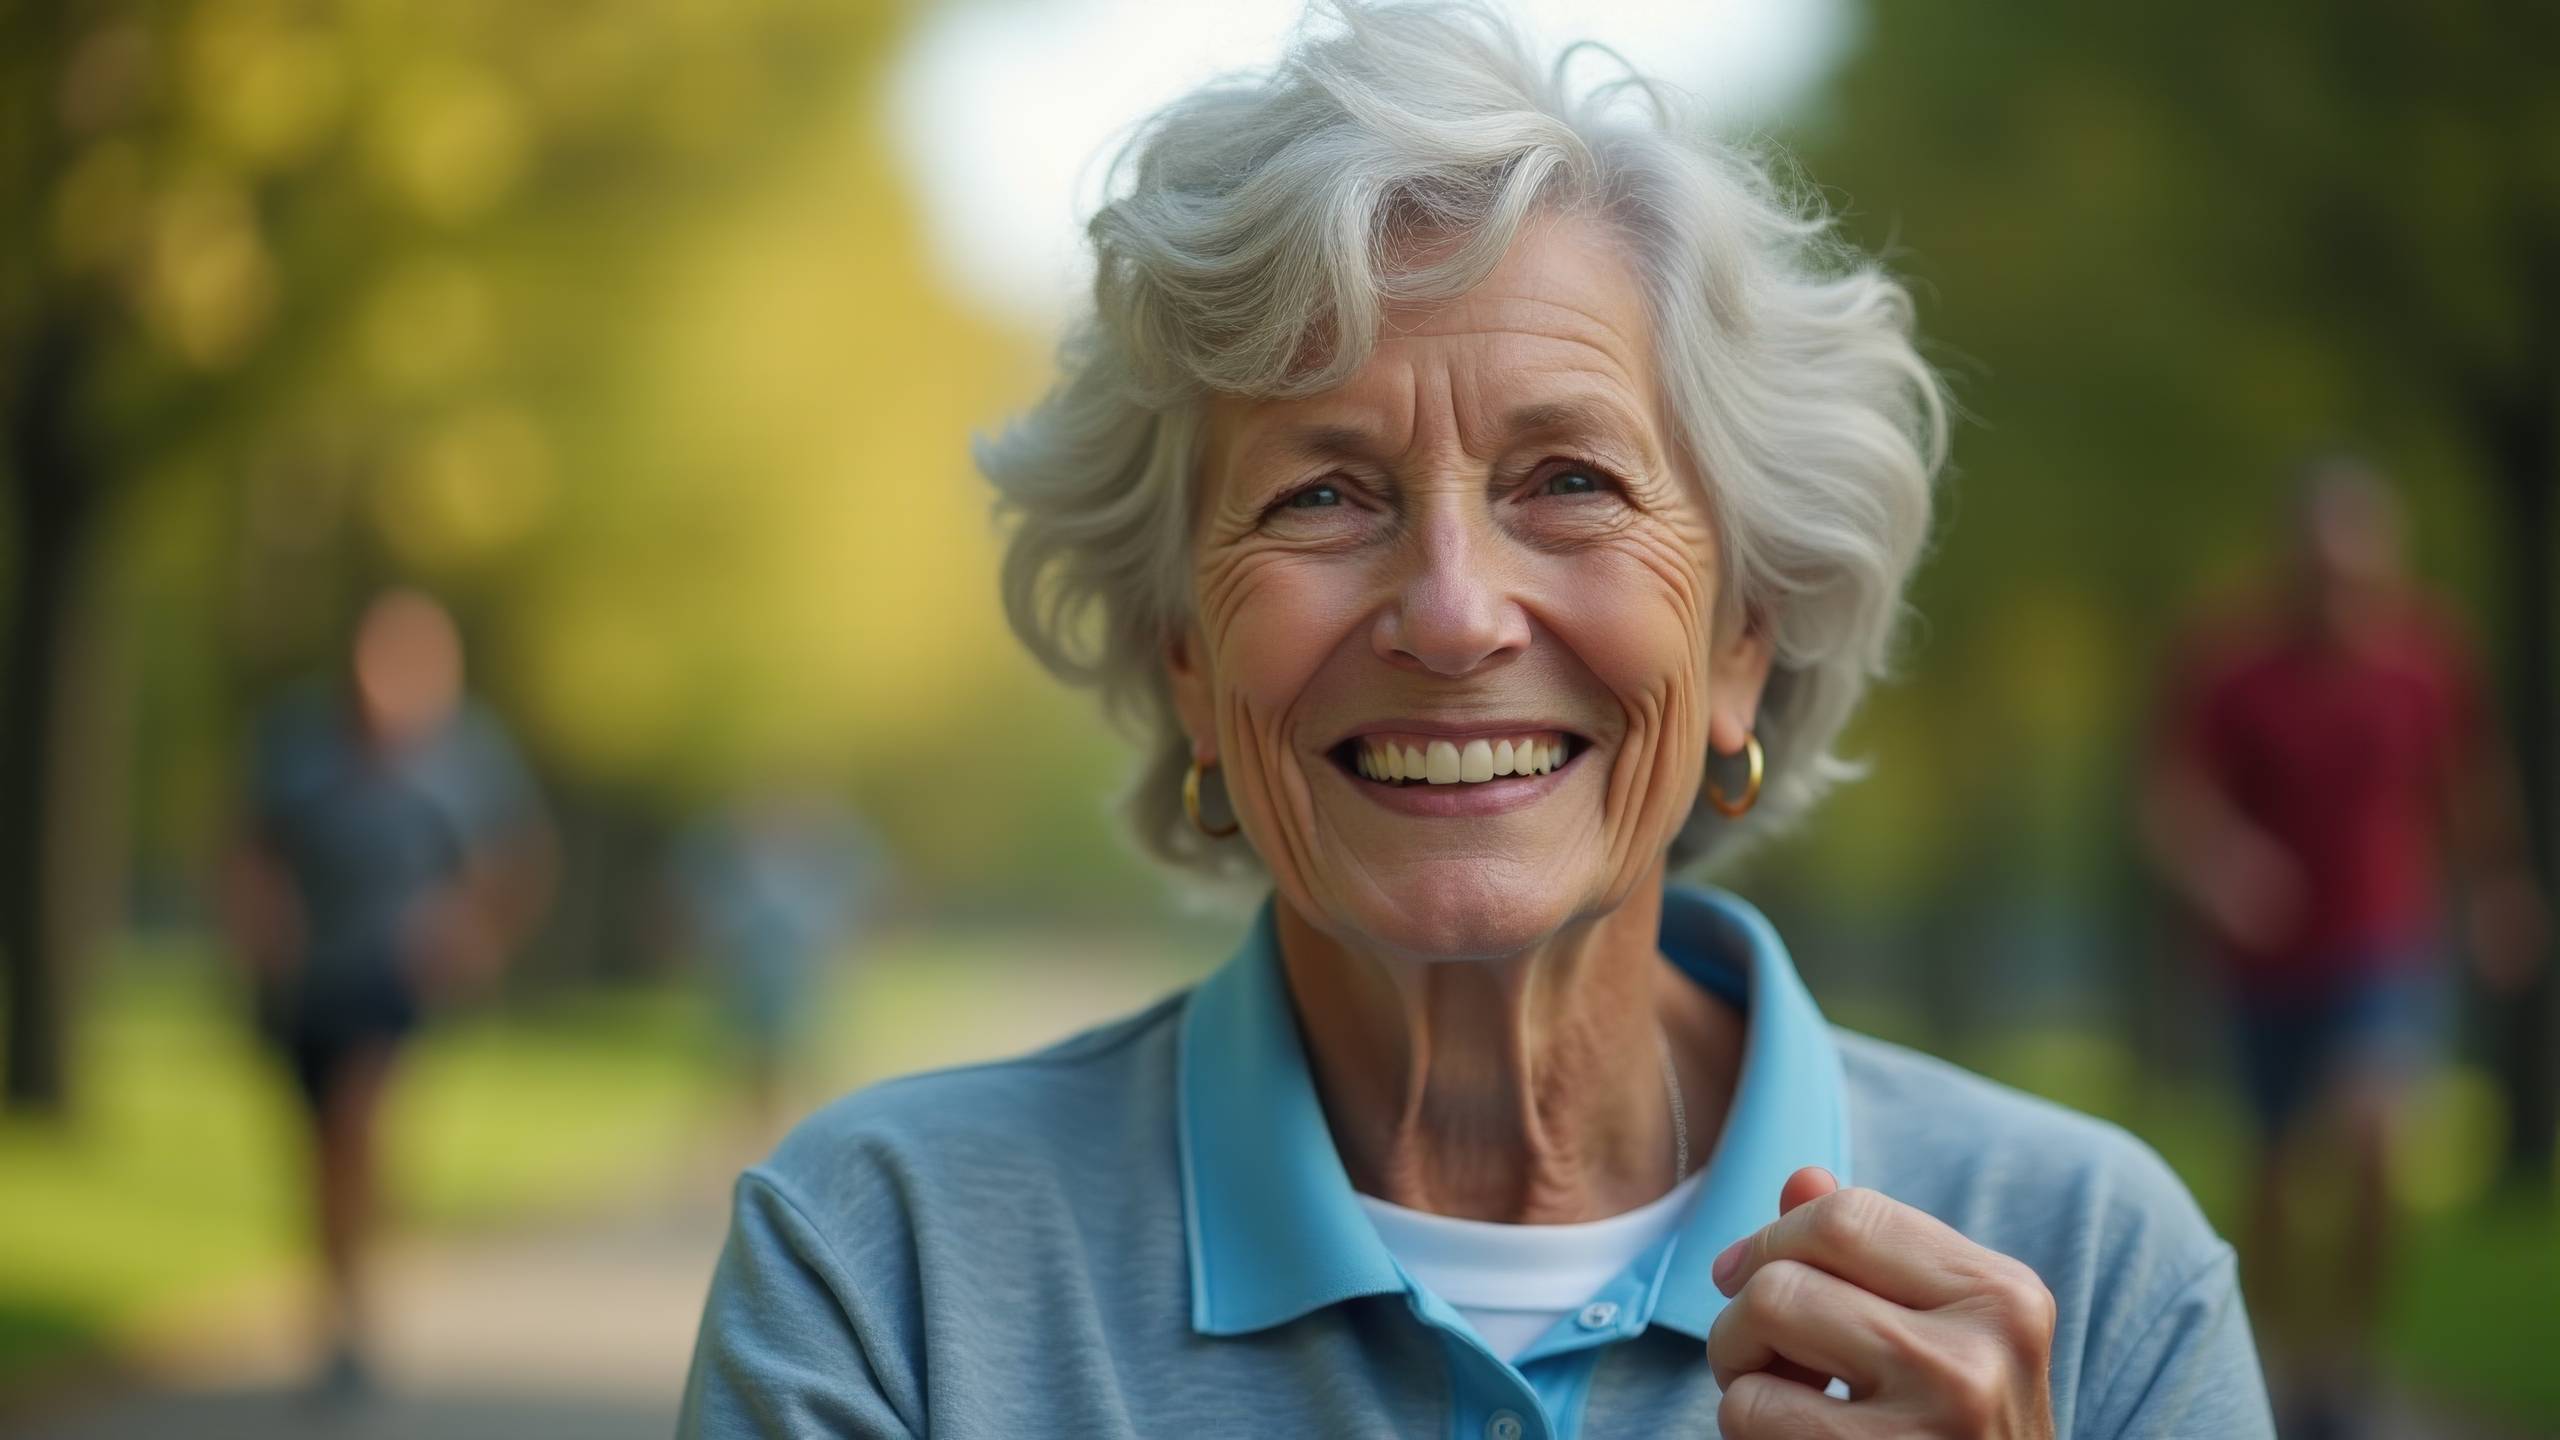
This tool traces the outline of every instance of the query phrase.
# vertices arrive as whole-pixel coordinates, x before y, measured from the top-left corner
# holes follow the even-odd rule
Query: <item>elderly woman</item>
[[[1487,11],[1419,4],[1347,11],[1266,73],[1216,82],[1173,104],[1135,138],[1091,231],[1100,269],[1052,394],[979,456],[1017,520],[1004,580],[1016,628],[1053,670],[1096,689],[1148,743],[1132,806],[1142,843],[1166,862],[1268,891],[1240,949],[1201,984],[1029,1056],[886,1081],[826,1108],[740,1181],[684,1404],[689,1436],[2264,1436],[2272,1429],[2229,1250],[2156,1155],[2122,1132],[1824,1022],[1767,920],[1735,895],[1665,877],[1797,815],[1849,768],[1830,748],[1887,643],[1926,526],[1943,416],[1900,287],[1848,254],[1750,158],[1695,137],[1658,86],[1631,80],[1579,94]]]

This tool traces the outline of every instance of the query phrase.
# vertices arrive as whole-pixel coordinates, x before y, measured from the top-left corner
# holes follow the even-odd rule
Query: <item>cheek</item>
[[[1699,559],[1704,543],[1668,528],[1660,532],[1632,534],[1566,558],[1561,581],[1572,601],[1558,611],[1566,639],[1583,663],[1620,700],[1631,728],[1658,742],[1662,726],[1703,731],[1712,577]]]
[[[1690,811],[1701,779],[1707,738],[1711,570],[1703,560],[1707,543],[1667,528],[1622,536],[1573,556],[1573,628],[1563,637],[1618,705],[1624,728],[1606,774],[1603,810],[1608,865],[1623,877],[1636,877],[1658,859]]]
[[[1283,554],[1238,557],[1202,575],[1202,625],[1215,658],[1217,706],[1222,715],[1242,710],[1244,721],[1265,732],[1298,698],[1359,619],[1358,587],[1313,556]]]

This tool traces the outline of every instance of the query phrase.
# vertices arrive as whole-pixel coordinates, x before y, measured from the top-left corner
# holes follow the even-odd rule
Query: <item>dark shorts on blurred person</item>
[[[2272,1136],[2288,1130],[2334,1086],[2350,1078],[2404,1088],[2415,1081],[2440,1053],[2450,1009],[2451,982],[2432,948],[2412,947],[2365,959],[2308,989],[2237,996],[2235,1014],[2242,1080],[2263,1133]]]
[[[298,980],[264,986],[258,996],[259,1030],[285,1062],[307,1107],[315,1117],[321,1113],[348,1064],[372,1049],[394,1047],[418,1026],[422,1011],[417,997],[403,975],[388,966],[368,971],[316,981]]]

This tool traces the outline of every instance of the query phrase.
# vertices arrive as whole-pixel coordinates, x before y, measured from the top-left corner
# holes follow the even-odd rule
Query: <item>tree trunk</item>
[[[2531,860],[2546,897],[2560,898],[2560,756],[2556,756],[2555,682],[2560,680],[2560,634],[2555,634],[2555,612],[2560,612],[2560,537],[2553,532],[2560,493],[2560,376],[2518,397],[2493,420],[2505,512],[2502,518],[2510,613],[2506,673],[2512,677],[2511,724]],[[2560,1068],[2555,1068],[2554,1043],[2560,1039],[2560,978],[2546,962],[2526,992],[2498,1007],[2496,1064],[2510,1119],[2505,1179],[2539,1190],[2553,1185],[2555,1140],[2560,1140]]]
[[[18,551],[11,575],[4,691],[0,691],[0,964],[6,964],[6,1053],[0,1076],[0,1103],[12,1109],[57,1112],[68,1104],[67,968],[47,882],[47,840],[53,829],[57,681],[62,669],[61,644],[74,601],[93,503],[72,435],[71,404],[84,347],[75,324],[57,312],[34,333],[7,412],[7,466],[13,489]]]

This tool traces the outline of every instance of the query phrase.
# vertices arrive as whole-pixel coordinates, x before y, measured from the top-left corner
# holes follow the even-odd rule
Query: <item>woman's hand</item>
[[[1808,1167],[1792,1175],[1781,1193],[1781,1218],[1731,1246],[1715,1263],[1715,1282],[1731,1300],[1710,1331],[1706,1350],[1724,1396],[1717,1420],[1728,1440],[1795,1440],[1799,1437],[1963,1437],[1967,1440],[2051,1440],[2049,1364],[2057,1311],[2051,1294],[2029,1266],[1976,1244],[1933,1217],[1870,1189],[1840,1189],[1828,1171]],[[1846,1401],[1823,1393],[1832,1376],[1847,1384]]]

